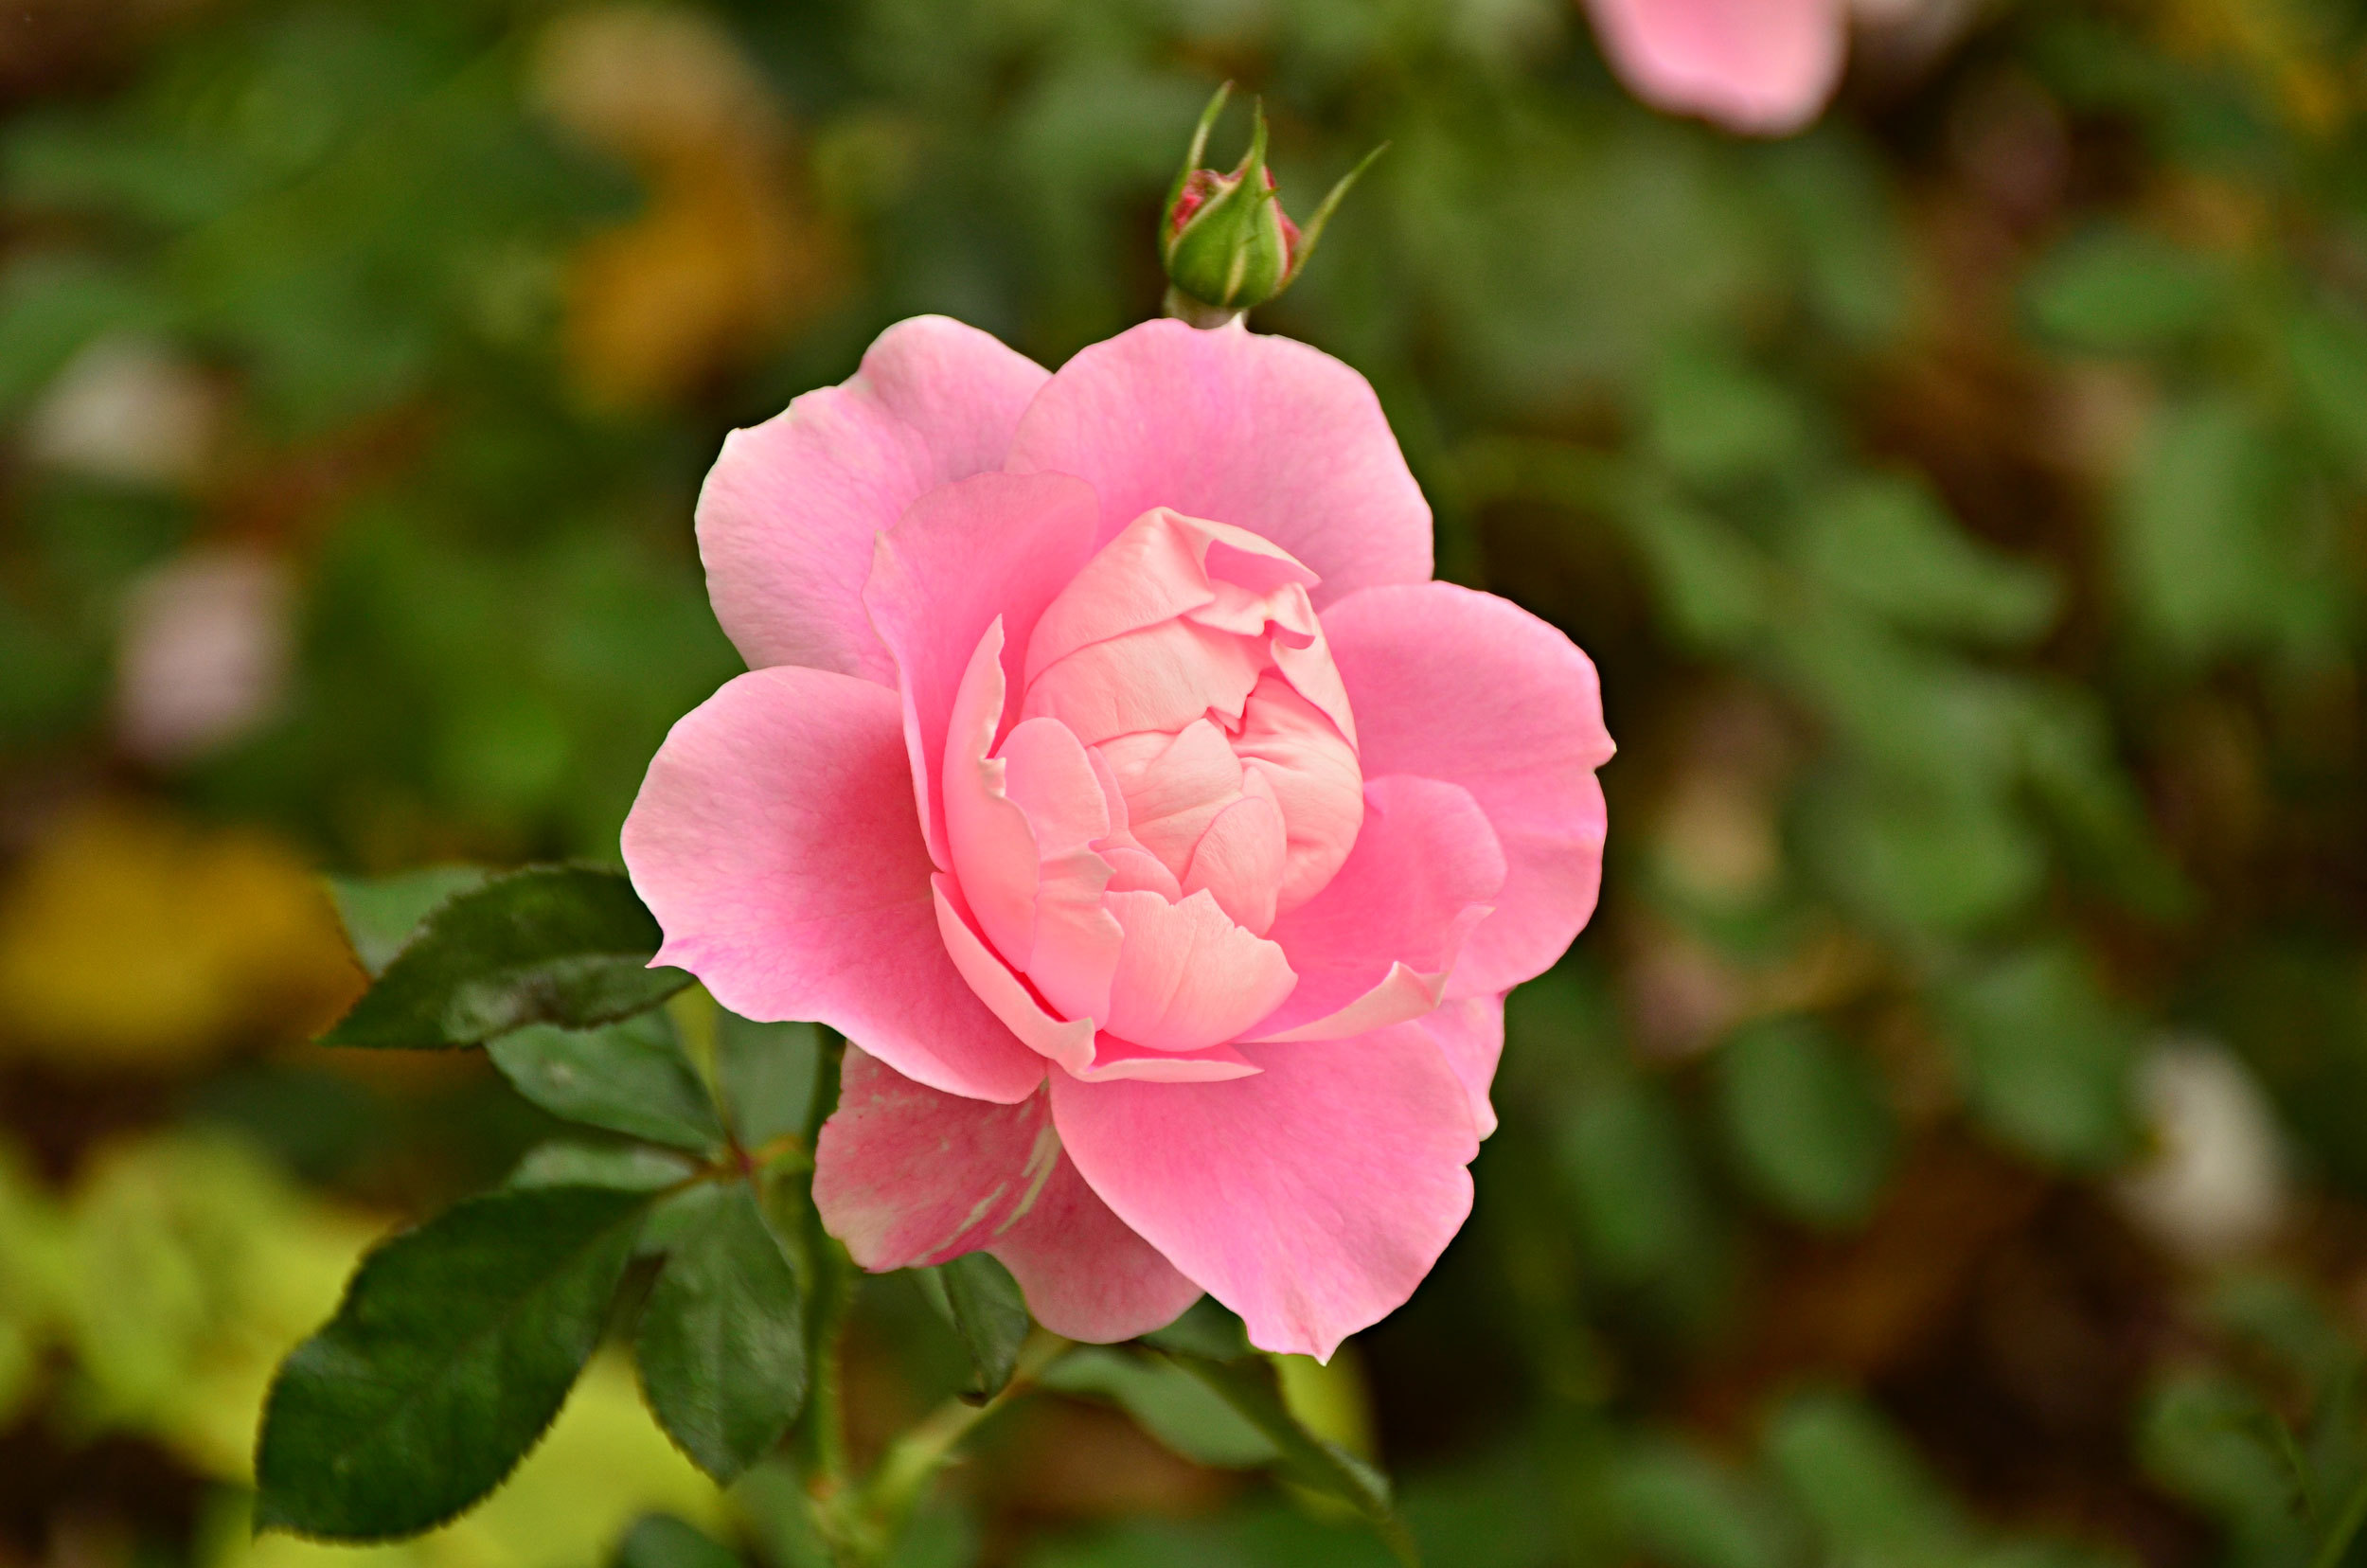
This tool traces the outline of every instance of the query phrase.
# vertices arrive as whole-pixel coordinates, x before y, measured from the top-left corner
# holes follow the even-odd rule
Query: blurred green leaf
[[[1767,624],[1779,590],[1771,567],[1758,550],[1727,524],[1689,502],[1655,487],[1645,486],[1620,512],[1628,533],[1651,572],[1666,615],[1685,641],[1704,650],[1733,651]]]
[[[1905,629],[1949,634],[2010,647],[2043,634],[2060,609],[2060,588],[2048,571],[1978,544],[1957,526],[1925,487],[1908,478],[1860,479],[1824,492],[1806,507],[1795,546],[1802,572],[1833,592]]]
[[[2287,351],[2304,411],[2325,441],[2358,472],[2367,472],[2367,323],[2349,311],[2302,308],[2293,312],[2287,325]]]
[[[590,1145],[568,1141],[553,1141],[537,1146],[522,1159],[504,1184],[508,1187],[600,1186],[631,1191],[656,1192],[684,1184],[698,1172],[696,1164],[669,1150],[640,1145]]]
[[[1101,1397],[1118,1404],[1148,1432],[1176,1452],[1203,1465],[1236,1469],[1256,1468],[1274,1462],[1279,1454],[1272,1440],[1212,1388],[1169,1359],[1133,1355],[1112,1348],[1082,1345],[1052,1364],[1041,1380],[1043,1386],[1070,1395]]]
[[[613,1024],[580,1031],[533,1024],[495,1039],[487,1047],[491,1060],[520,1094],[558,1117],[697,1152],[712,1151],[725,1139],[707,1092],[684,1055],[674,1025],[662,1010],[653,1010]]]
[[[2216,393],[2164,408],[2156,418],[2127,491],[2121,525],[2121,567],[2136,616],[2174,656],[2192,661],[2276,642],[2307,613],[2313,593],[2295,545],[2281,459],[2269,428],[2242,398]]]
[[[2065,944],[2028,947],[1939,988],[1938,1002],[1973,1111],[1990,1130],[2039,1160],[2085,1169],[2108,1166],[2132,1149],[2135,1133],[2130,1083],[2135,1030],[2100,990],[2081,954]]]
[[[1832,1560],[1935,1568],[1969,1560],[1975,1543],[1967,1522],[1896,1433],[1860,1401],[1839,1395],[1805,1394],[1789,1400],[1772,1417],[1764,1441],[1770,1463],[1819,1533]]]
[[[743,1568],[738,1555],[685,1521],[667,1514],[651,1514],[635,1521],[619,1542],[609,1568]]]
[[[1179,1354],[1175,1363],[1210,1388],[1272,1443],[1280,1456],[1277,1471],[1288,1479],[1351,1506],[1368,1522],[1401,1563],[1419,1564],[1419,1552],[1395,1510],[1386,1478],[1363,1460],[1306,1432],[1286,1408],[1272,1363],[1258,1358],[1227,1363]]]
[[[2032,316],[2042,330],[2080,347],[2120,352],[2159,347],[2193,333],[2211,324],[2225,308],[2226,287],[2207,260],[2151,235],[2119,227],[2100,227],[2059,246],[2033,274],[2026,293]]]
[[[1161,1349],[1217,1361],[1237,1361],[1256,1353],[1248,1341],[1246,1328],[1240,1318],[1209,1296],[1203,1295],[1194,1302],[1173,1323],[1142,1337],[1143,1343]]]
[[[1694,346],[1665,353],[1656,365],[1648,388],[1648,424],[1655,451],[1673,472],[1692,484],[1716,489],[1781,472],[1803,457],[1804,432],[1802,412],[1783,388],[1733,359]]]
[[[0,416],[15,415],[84,347],[103,333],[153,330],[163,324],[165,312],[134,276],[117,264],[86,255],[36,253],[21,256],[0,273]]]
[[[1609,1486],[1625,1529],[1639,1548],[1673,1568],[1788,1568],[1797,1560],[1796,1528],[1752,1481],[1680,1442],[1645,1440],[1634,1443],[1617,1463]]]
[[[1890,1168],[1897,1132],[1879,1080],[1865,1062],[1814,1021],[1784,1017],[1745,1026],[1726,1042],[1719,1053],[1718,1094],[1720,1113],[1745,1174],[1760,1193],[1791,1217],[1822,1226],[1848,1226],[1869,1217]]]
[[[348,939],[361,965],[373,979],[379,977],[433,912],[452,897],[480,886],[491,873],[479,866],[441,865],[377,878],[331,876],[326,879]]]
[[[719,1483],[728,1484],[777,1443],[803,1406],[808,1378],[803,1304],[795,1271],[746,1183],[734,1182],[704,1190],[685,1210],[684,1227],[671,1240],[662,1271],[642,1310],[634,1343],[645,1391],[663,1426],[684,1451]]]
[[[503,875],[439,906],[354,1007],[320,1040],[328,1045],[423,1048],[476,1044],[529,1024],[545,1023],[578,1028],[612,1021],[651,1007],[690,982],[682,971],[649,966],[662,937],[657,925],[621,874],[584,867],[537,867]]]
[[[334,1319],[290,1355],[272,1386],[258,1449],[257,1527],[352,1541],[386,1540],[431,1528],[463,1511],[498,1485],[550,1423],[599,1336],[632,1247],[648,1195],[600,1186],[514,1189],[473,1199],[374,1251],[356,1273]]]

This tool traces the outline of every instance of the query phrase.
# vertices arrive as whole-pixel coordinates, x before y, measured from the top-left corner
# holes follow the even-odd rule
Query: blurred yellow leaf
[[[325,1019],[361,982],[325,900],[305,864],[284,845],[256,830],[201,829],[146,810],[102,804],[81,809],[59,823],[34,849],[0,900],[0,1055],[39,1056],[61,1067],[103,1071],[133,1062],[170,1065],[205,1060],[243,1030],[312,1025]]]
[[[586,241],[570,265],[563,347],[573,377],[588,397],[600,403],[634,405],[679,396],[778,337],[835,292],[844,267],[837,232],[805,200],[786,116],[727,33],[710,20],[688,11],[621,4],[578,11],[555,21],[542,40],[533,77],[544,110],[576,135],[634,166],[649,195],[639,218]]]

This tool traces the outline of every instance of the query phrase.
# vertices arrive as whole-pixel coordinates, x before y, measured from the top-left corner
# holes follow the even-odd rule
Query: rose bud
[[[1170,284],[1165,312],[1201,327],[1221,326],[1281,294],[1296,279],[1338,205],[1382,148],[1377,148],[1329,191],[1304,231],[1284,212],[1267,161],[1268,129],[1261,106],[1255,111],[1252,142],[1241,163],[1230,173],[1200,167],[1209,134],[1231,92],[1229,82],[1219,88],[1204,111],[1166,205],[1159,236],[1159,251]]]

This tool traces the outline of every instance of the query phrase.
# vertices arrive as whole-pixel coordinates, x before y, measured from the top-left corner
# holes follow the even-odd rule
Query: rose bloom
[[[656,962],[685,968],[743,1016],[822,1021],[849,1037],[841,1103],[819,1137],[813,1192],[827,1225],[869,1270],[932,1264],[984,1248],[1011,1269],[1039,1322],[1077,1339],[1116,1341],[1166,1324],[1204,1290],[1241,1315],[1259,1346],[1322,1356],[1406,1300],[1468,1215],[1507,989],[1555,963],[1593,910],[1606,818],[1594,770],[1611,755],[1590,661],[1557,630],[1500,598],[1432,580],[1431,515],[1365,380],[1325,353],[1282,338],[1154,320],[1081,352],[1054,374],[954,321],[919,317],[888,330],[851,378],[729,439],[701,495],[697,529],[717,615],[752,668],[677,724],[656,757],[622,836],[627,866],[667,935]]]
[[[1850,0],[1587,0],[1606,60],[1638,97],[1663,110],[1703,116],[1737,133],[1785,135],[1805,127],[1821,111],[1839,80],[1846,51]]]

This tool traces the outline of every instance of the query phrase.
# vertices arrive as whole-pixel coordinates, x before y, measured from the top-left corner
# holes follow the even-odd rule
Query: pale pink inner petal
[[[1074,1072],[1089,1065],[1094,1058],[1095,1022],[1089,1017],[1066,1021],[1049,1012],[981,937],[961,907],[959,892],[942,872],[932,877],[938,933],[957,971],[982,1002],[1026,1047]]]
[[[1106,894],[1106,902],[1127,933],[1111,991],[1111,1014],[1103,1023],[1111,1035],[1155,1050],[1187,1051],[1223,1042],[1272,1010],[1290,991],[1296,979],[1280,946],[1243,931],[1205,891],[1171,904],[1153,892]]]
[[[1230,740],[1230,750],[1272,787],[1287,824],[1287,851],[1277,904],[1285,912],[1297,907],[1329,882],[1348,856],[1363,819],[1362,777],[1356,749],[1324,715],[1288,682],[1271,675],[1261,680],[1247,703],[1240,733]]]
[[[1196,846],[1182,883],[1185,894],[1207,890],[1231,919],[1254,934],[1263,935],[1273,922],[1286,856],[1287,835],[1284,820],[1271,787],[1259,773],[1245,775],[1243,795],[1217,814]]]

